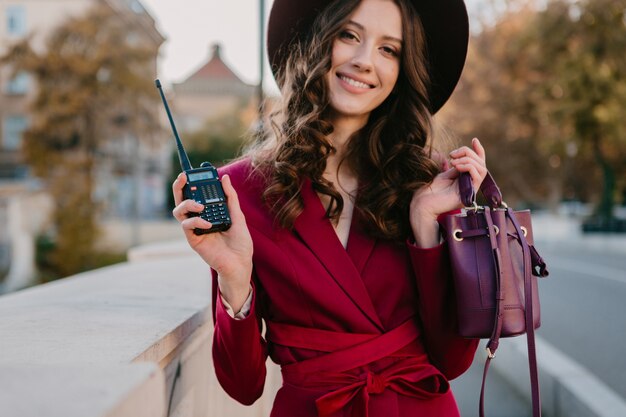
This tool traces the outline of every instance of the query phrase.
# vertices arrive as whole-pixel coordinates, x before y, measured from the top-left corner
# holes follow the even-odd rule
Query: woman
[[[477,140],[450,153],[450,162],[434,161],[429,151],[431,115],[441,107],[454,89],[464,62],[467,45],[467,15],[462,0],[319,0],[315,1],[275,0],[268,29],[268,51],[282,93],[283,105],[272,115],[271,127],[241,159],[220,170],[233,225],[227,232],[195,236],[193,228],[210,229],[210,223],[187,214],[202,211],[202,204],[182,200],[183,174],[172,184],[177,206],[174,211],[192,248],[212,267],[215,330],[212,351],[217,377],[224,389],[238,401],[250,405],[261,395],[265,379],[265,361],[268,355],[281,366],[284,383],[275,400],[271,416],[459,416],[448,382],[470,366],[478,342],[455,336],[455,311],[445,250],[439,242],[437,216],[460,207],[457,179],[459,172],[469,172],[476,188],[486,174],[484,150]],[[261,335],[261,319],[268,329]]]

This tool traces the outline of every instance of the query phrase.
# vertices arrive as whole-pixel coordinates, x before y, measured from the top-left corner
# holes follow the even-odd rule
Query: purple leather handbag
[[[471,338],[488,338],[487,348],[488,356],[485,366],[480,397],[480,417],[484,416],[484,393],[485,381],[490,362],[495,356],[500,337],[509,337],[527,333],[533,409],[533,417],[541,416],[534,335],[534,330],[540,326],[540,311],[536,277],[548,277],[547,266],[534,247],[530,210],[516,211],[503,204],[501,192],[489,173],[481,185],[480,190],[488,202],[484,208],[476,205],[476,194],[469,174],[463,172],[459,178],[459,189],[462,201],[466,207],[461,213],[444,216],[440,221],[443,237],[447,242],[455,288],[458,314],[458,331],[461,336]]]

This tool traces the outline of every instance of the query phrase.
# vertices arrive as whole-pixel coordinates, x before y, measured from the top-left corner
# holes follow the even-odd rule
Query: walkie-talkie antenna
[[[192,169],[189,159],[183,146],[174,123],[170,110],[163,92],[161,84],[158,78],[155,82],[157,88],[158,88],[164,105],[172,128],[175,138],[178,150],[179,158],[181,166],[184,171]]]

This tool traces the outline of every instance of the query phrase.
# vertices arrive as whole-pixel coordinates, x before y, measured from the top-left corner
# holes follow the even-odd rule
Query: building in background
[[[212,44],[208,61],[184,81],[173,85],[175,110],[179,130],[187,132],[197,131],[203,128],[208,120],[215,120],[221,117],[244,109],[245,122],[249,123],[256,118],[256,86],[245,84],[226,64],[221,57],[221,48],[219,44]]]
[[[147,138],[138,138],[128,134],[123,137],[111,138],[111,146],[105,148],[99,160],[97,177],[99,182],[93,197],[104,204],[104,217],[132,217],[138,214],[144,218],[157,217],[165,212],[169,157],[172,147],[167,133],[160,133]],[[11,241],[11,212],[10,208],[16,205],[15,199],[23,199],[36,193],[45,193],[40,184],[31,175],[22,155],[22,137],[30,122],[29,103],[36,94],[38,86],[28,74],[22,73],[12,77],[10,68],[0,66],[0,276],[7,271],[9,281],[16,262],[22,262],[31,256],[20,256],[20,246]],[[154,50],[154,59],[147,77],[155,78],[158,50],[165,39],[156,28],[154,20],[137,0],[0,0],[0,55],[4,55],[10,45],[29,36],[33,49],[38,52],[44,51],[47,36],[69,18],[85,14],[92,6],[103,5],[110,8],[121,19],[132,22],[133,30],[127,34],[129,42],[148,47]],[[46,216],[40,210],[28,208],[33,216]],[[154,112],[160,112],[159,102],[155,102]],[[38,231],[30,231],[33,237]]]

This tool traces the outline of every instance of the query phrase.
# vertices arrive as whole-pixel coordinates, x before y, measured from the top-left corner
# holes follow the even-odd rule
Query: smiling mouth
[[[339,78],[350,85],[355,86],[353,87],[368,89],[374,88],[374,86],[355,80],[344,75],[338,74],[337,73],[338,78]]]

